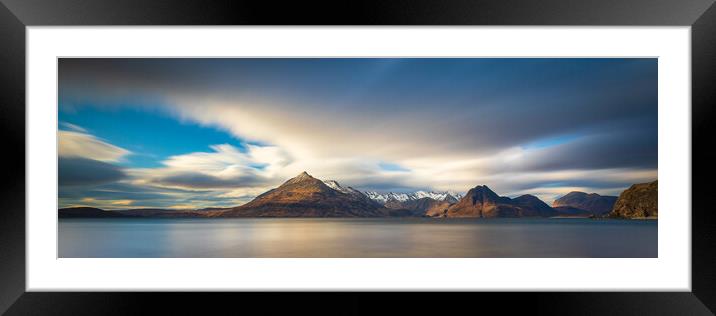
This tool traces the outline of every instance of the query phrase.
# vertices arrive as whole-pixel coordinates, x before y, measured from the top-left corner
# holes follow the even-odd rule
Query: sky
[[[627,58],[299,58],[169,59],[59,58],[58,125],[59,207],[90,206],[108,209],[229,207],[240,205],[304,171],[322,180],[336,180],[342,185],[378,192],[445,191],[463,193],[478,185],[486,185],[502,196],[536,195],[548,203],[572,190],[617,195],[632,184],[657,180],[657,59]]]

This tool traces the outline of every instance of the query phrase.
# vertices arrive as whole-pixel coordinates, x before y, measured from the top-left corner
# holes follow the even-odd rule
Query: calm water
[[[290,219],[267,218],[263,219],[59,219],[59,257],[657,257],[657,221],[600,220],[578,219],[495,219],[489,220],[409,218],[381,219]]]

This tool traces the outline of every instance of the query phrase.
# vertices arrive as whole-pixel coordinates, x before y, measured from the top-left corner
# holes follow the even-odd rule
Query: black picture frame
[[[154,308],[163,314],[216,313],[239,313],[251,307],[259,307],[265,312],[294,312],[304,310],[314,313],[345,314],[388,312],[404,314],[417,311],[443,313],[465,308],[471,312],[485,311],[495,307],[504,312],[523,311],[554,314],[623,314],[712,315],[716,308],[716,224],[713,207],[709,206],[709,180],[714,178],[712,139],[716,91],[716,7],[713,0],[571,0],[409,1],[342,2],[206,1],[126,0],[0,0],[0,127],[2,131],[3,155],[2,208],[0,212],[0,311],[12,315],[97,315],[148,314]],[[423,293],[395,294],[357,293],[252,293],[72,293],[26,292],[25,279],[25,27],[44,25],[403,25],[580,25],[691,26],[692,80],[692,202],[692,291],[673,293],[658,292],[596,293],[460,293]]]

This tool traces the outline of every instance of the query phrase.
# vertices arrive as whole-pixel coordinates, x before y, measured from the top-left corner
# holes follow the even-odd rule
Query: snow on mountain
[[[322,182],[334,190],[347,194],[362,194],[361,192],[350,187],[342,187],[337,181],[333,180],[325,180]]]
[[[434,192],[418,191],[412,194],[419,199],[420,198],[428,197],[439,201],[443,200],[449,196],[447,195],[452,195],[447,192]]]
[[[333,180],[324,180],[323,182],[328,186],[333,189],[340,192],[346,193],[347,190],[339,185],[337,181]]]
[[[424,198],[430,198],[439,201],[447,201],[453,203],[462,198],[461,194],[454,193],[450,192],[418,191],[411,193],[398,193],[392,192],[382,193],[371,191],[362,192],[352,188],[353,187],[344,187],[334,180],[325,180],[322,182],[329,187],[337,191],[348,194],[352,194],[365,195],[371,199],[380,203],[384,204],[389,201],[398,201],[402,202]]]
[[[416,200],[427,197],[439,201],[444,201],[455,202],[463,197],[460,194],[448,192],[418,191],[411,193],[395,193],[393,192],[381,193],[373,191],[367,191],[363,193],[370,198],[383,204],[389,201],[393,200],[403,202],[411,200]]]

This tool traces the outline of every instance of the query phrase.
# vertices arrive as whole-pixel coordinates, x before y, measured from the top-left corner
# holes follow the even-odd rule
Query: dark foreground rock
[[[612,218],[658,218],[658,185],[657,181],[648,183],[634,184],[628,189],[622,192],[615,204],[613,210],[606,216]]]

